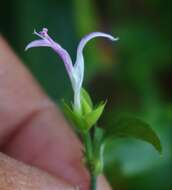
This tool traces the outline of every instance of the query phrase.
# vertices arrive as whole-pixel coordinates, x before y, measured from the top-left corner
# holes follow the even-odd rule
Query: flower
[[[80,96],[84,75],[84,63],[83,50],[88,41],[96,37],[102,37],[107,38],[113,41],[119,40],[108,34],[100,32],[93,32],[87,35],[83,38],[81,40],[78,46],[77,51],[76,61],[74,65],[68,52],[63,48],[48,35],[48,29],[43,27],[42,31],[38,32],[37,33],[34,29],[34,34],[41,38],[42,39],[32,41],[26,46],[25,50],[27,50],[34,47],[49,47],[53,49],[61,58],[63,61],[69,77],[71,82],[74,93],[74,109],[78,111],[82,110],[81,109],[81,100]]]

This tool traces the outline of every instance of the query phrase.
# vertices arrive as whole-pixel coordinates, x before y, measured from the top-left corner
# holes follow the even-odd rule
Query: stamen
[[[48,37],[48,29],[47,28],[43,28],[42,31],[41,31],[38,33],[44,37]]]

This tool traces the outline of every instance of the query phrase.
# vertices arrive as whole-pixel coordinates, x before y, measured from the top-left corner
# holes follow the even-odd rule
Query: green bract
[[[81,90],[81,99],[82,111],[85,113],[90,113],[88,112],[92,111],[93,107],[93,104],[91,98],[88,93],[83,87]]]
[[[72,108],[72,106],[68,106],[65,102],[64,105],[64,110],[66,114],[70,120],[74,125],[74,126],[81,134],[84,133],[88,132],[89,129],[95,125],[102,114],[105,106],[105,103],[100,103],[98,106],[94,107],[93,106],[92,101],[89,95],[86,91],[87,90],[82,89],[81,94],[81,111],[79,112]]]
[[[69,119],[75,128],[78,132],[83,133],[87,132],[87,126],[85,121],[82,115],[81,115],[76,111],[75,111],[69,106],[65,103],[64,104],[64,112],[67,117],[67,119]]]

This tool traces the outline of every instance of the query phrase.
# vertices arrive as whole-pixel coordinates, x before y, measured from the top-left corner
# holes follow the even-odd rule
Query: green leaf
[[[162,153],[162,149],[159,137],[157,135],[154,131],[150,126],[150,125],[140,119],[127,116],[128,117],[120,117],[118,120],[111,122],[110,127],[109,125],[106,132],[106,136],[107,138],[111,137],[133,137],[147,142],[153,145],[156,150],[160,153]]]
[[[84,119],[80,114],[75,111],[74,111],[70,108],[71,107],[66,104],[67,103],[62,103],[64,104],[64,112],[67,117],[72,123],[77,130],[81,132],[85,132],[87,130],[87,126],[85,125],[87,125]]]
[[[87,91],[86,90],[82,88],[81,93],[81,102],[82,110],[83,114],[86,114],[92,111],[93,105],[92,101]]]
[[[91,128],[95,123],[96,125],[96,123],[102,114],[106,103],[101,103],[99,106],[89,113],[84,116],[85,119],[88,125],[88,128]]]

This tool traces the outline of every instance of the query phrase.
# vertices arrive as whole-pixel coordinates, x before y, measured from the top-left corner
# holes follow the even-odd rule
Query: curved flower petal
[[[26,51],[31,48],[36,47],[50,47],[50,44],[48,43],[44,40],[35,40],[31,42],[25,47],[25,51]]]
[[[34,29],[34,34],[40,37],[41,38],[42,38],[41,40],[37,40],[33,41],[26,46],[25,50],[28,50],[29,48],[38,47],[50,47],[60,56],[64,63],[69,76],[72,81],[73,66],[72,61],[69,54],[68,53],[68,52],[52,39],[48,34],[48,29],[44,28],[43,29],[41,32],[36,32]]]
[[[78,46],[77,50],[77,54],[76,61],[74,67],[74,72],[75,80],[76,84],[74,85],[76,90],[75,89],[76,93],[75,96],[76,96],[74,104],[78,106],[76,107],[80,107],[80,105],[78,105],[80,101],[81,100],[77,100],[80,98],[80,91],[82,86],[84,74],[84,65],[83,50],[86,44],[92,39],[96,37],[102,37],[107,38],[113,41],[115,41],[119,39],[114,37],[108,34],[100,32],[94,32],[87,35],[83,38],[81,40]]]
[[[76,61],[74,66],[75,70],[75,72],[79,78],[81,84],[79,85],[83,85],[82,84],[84,73],[84,65],[83,50],[85,46],[87,43],[88,42],[92,39],[96,37],[102,37],[107,38],[113,41],[117,41],[118,39],[119,38],[114,38],[114,37],[108,34],[100,32],[94,32],[92,33],[91,33],[87,35],[83,38],[81,40],[78,46],[77,51],[77,56]]]
[[[89,34],[82,38],[79,44],[77,49],[77,53],[82,53],[83,49],[87,43],[87,42],[96,37],[102,37],[107,38],[113,41],[116,41],[120,38],[115,38],[111,35],[101,32],[93,32]]]

